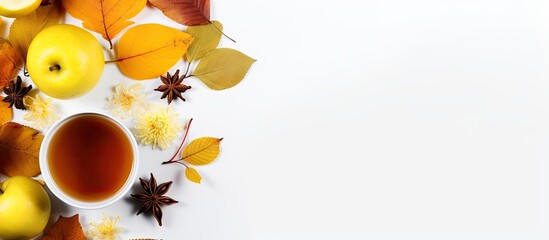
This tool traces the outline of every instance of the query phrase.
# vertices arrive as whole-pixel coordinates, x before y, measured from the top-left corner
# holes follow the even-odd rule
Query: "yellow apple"
[[[51,211],[51,203],[48,194],[40,184],[31,178],[22,176],[12,177],[0,184],[0,239],[29,239],[41,233],[47,224]]]
[[[7,17],[14,18],[24,16],[29,14],[36,10],[39,6],[42,1],[43,0],[1,0],[0,3],[0,15]]]
[[[70,99],[82,96],[94,88],[100,79],[104,68],[104,60],[102,47],[94,36],[82,28],[71,25],[63,24],[50,26],[38,33],[31,43],[28,50],[26,66],[29,74],[36,87],[46,94],[54,98],[63,99]]]

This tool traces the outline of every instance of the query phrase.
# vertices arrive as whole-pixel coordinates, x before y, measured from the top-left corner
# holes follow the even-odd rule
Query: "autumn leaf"
[[[212,21],[212,23],[204,25],[196,26],[192,26],[188,27],[186,31],[192,35],[194,39],[192,44],[189,47],[186,53],[186,59],[190,62],[201,58],[212,50],[216,49],[219,43],[221,38],[223,27],[221,23],[217,21]]]
[[[38,179],[33,179],[40,184],[42,186],[46,186],[46,184],[44,180]]]
[[[193,37],[189,34],[176,29],[158,24],[143,24],[130,29],[122,36],[116,47],[117,59],[113,61],[116,62],[122,73],[131,78],[139,80],[148,79],[158,77],[168,71],[182,57],[193,40]]]
[[[211,137],[202,137],[192,141],[189,145],[186,146],[182,153],[182,159],[190,164],[195,165],[204,165],[208,164],[212,162],[216,159],[220,152],[220,143],[222,139],[215,138]]]
[[[8,85],[9,81],[13,79],[16,75],[21,65],[21,61],[16,49],[12,46],[10,42],[4,39],[0,39],[0,89]]]
[[[43,29],[51,25],[59,23],[62,19],[64,15],[60,0],[52,0],[50,5],[44,6],[40,6],[37,10],[30,14],[22,17],[16,18],[11,25],[8,38],[19,55],[21,60],[25,63],[28,48],[33,38]]]
[[[164,15],[177,22],[181,24],[189,26],[206,24],[210,22],[210,0],[148,0],[151,4],[162,11]]]
[[[10,103],[8,102],[3,102],[4,97],[0,97],[0,125],[2,125],[6,123],[7,122],[11,121],[11,120],[13,117],[13,108],[11,108],[9,107]]]
[[[0,173],[10,176],[15,176],[20,175],[32,177],[36,176],[40,174],[39,161],[39,151],[41,143],[43,139],[43,135],[36,130],[14,122],[7,122],[0,127]]]
[[[202,179],[198,172],[193,168],[189,167],[187,167],[185,173],[186,178],[191,181],[199,184],[201,183],[201,179]]]
[[[195,76],[210,88],[214,90],[223,90],[237,85],[245,76],[251,66],[256,60],[236,50],[227,48],[222,48],[213,50],[202,58],[193,73],[193,76]]]
[[[83,21],[83,27],[90,30],[101,34],[103,38],[109,42],[111,50],[112,48],[112,39],[126,27],[134,23],[134,22],[127,20],[132,18],[142,11],[146,4],[147,0],[88,0],[84,1],[80,0],[62,0],[64,6],[69,13],[72,16]]]
[[[67,218],[59,216],[58,220],[45,232],[41,239],[42,240],[86,240],[86,236],[85,236],[81,225],[79,221],[79,215],[77,214],[71,217]]]

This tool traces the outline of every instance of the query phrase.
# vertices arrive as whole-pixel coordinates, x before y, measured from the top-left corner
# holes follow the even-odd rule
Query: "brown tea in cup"
[[[47,152],[47,159],[52,178],[62,191],[73,198],[81,201],[92,202],[104,200],[114,195],[123,187],[129,176],[132,169],[134,155],[131,142],[126,133],[112,120],[100,115],[88,114],[71,118],[59,128],[52,137]]]

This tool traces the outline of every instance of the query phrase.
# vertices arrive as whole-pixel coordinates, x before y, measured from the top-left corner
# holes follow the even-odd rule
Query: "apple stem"
[[[0,188],[0,194],[3,194],[4,193]]]
[[[52,72],[56,70],[60,70],[61,69],[60,65],[56,64],[54,65],[49,67],[49,71]]]

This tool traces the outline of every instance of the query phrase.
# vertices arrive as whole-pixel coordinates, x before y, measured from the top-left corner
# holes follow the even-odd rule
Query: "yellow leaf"
[[[199,184],[201,183],[201,179],[202,179],[198,172],[193,168],[189,167],[187,167],[185,172],[185,176],[191,181]]]
[[[39,152],[41,143],[43,139],[43,135],[36,130],[13,122],[8,122],[0,127],[0,173],[10,176],[20,176],[18,175],[33,177],[40,174],[39,161]]]
[[[163,74],[171,68],[182,57],[193,40],[191,35],[173,28],[157,24],[143,24],[130,29],[122,36],[116,47],[117,57],[116,61],[122,73],[131,78],[138,80],[148,79],[157,77]]]
[[[215,138],[211,137],[202,137],[192,141],[184,150],[182,153],[182,159],[190,164],[195,165],[204,165],[208,164],[212,162],[216,159],[220,152],[220,143],[222,139]]]
[[[190,62],[201,58],[212,50],[216,49],[219,43],[221,38],[223,27],[221,23],[217,21],[212,21],[211,24],[200,25],[196,26],[189,26],[186,31],[191,34],[194,38],[193,43],[189,47],[186,54],[186,59]]]
[[[237,85],[245,76],[251,66],[256,60],[234,49],[222,48],[213,50],[202,58],[193,73],[193,76],[195,76],[210,88],[214,90],[223,90]]]
[[[0,124],[2,125],[7,122],[11,121],[11,120],[13,117],[13,109],[9,107],[10,103],[6,102],[3,102],[4,97],[0,97]]]
[[[145,7],[147,0],[74,0],[62,0],[64,6],[72,16],[83,21],[83,27],[95,32],[101,34],[103,38],[109,42],[111,50],[112,48],[112,39],[126,27],[134,23],[134,22],[127,20],[135,16]]]
[[[59,23],[64,15],[60,0],[52,0],[50,5],[44,6],[40,6],[37,10],[30,14],[22,17],[16,18],[11,25],[8,38],[19,55],[22,61],[25,62],[28,48],[32,40],[40,31],[48,26]]]
[[[40,185],[45,186],[46,184],[44,180],[38,179],[33,179],[40,184]]]
[[[21,64],[21,60],[15,48],[11,45],[9,41],[0,38],[0,89],[8,85],[8,84],[16,75],[19,70]]]

